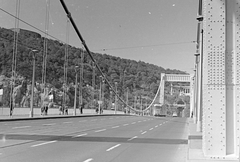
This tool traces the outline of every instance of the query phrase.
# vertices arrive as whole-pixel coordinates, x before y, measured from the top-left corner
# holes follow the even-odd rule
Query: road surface
[[[36,120],[16,121],[0,122],[0,161],[3,162],[184,162],[187,155],[187,144],[188,126],[186,118],[158,118],[150,117],[128,116],[97,116],[93,117],[66,118],[54,119]]]

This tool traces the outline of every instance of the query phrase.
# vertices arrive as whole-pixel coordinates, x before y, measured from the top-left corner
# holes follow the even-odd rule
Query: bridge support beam
[[[203,62],[204,66],[203,73],[203,101],[202,105],[203,111],[203,152],[206,157],[217,159],[237,159],[239,155],[240,119],[240,0],[203,0],[203,14],[204,18],[203,22],[204,38]]]

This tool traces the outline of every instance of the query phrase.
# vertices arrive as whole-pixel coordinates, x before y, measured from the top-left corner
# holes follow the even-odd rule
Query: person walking
[[[13,113],[14,106],[13,105],[13,101],[11,101],[10,104],[10,117],[12,117]]]

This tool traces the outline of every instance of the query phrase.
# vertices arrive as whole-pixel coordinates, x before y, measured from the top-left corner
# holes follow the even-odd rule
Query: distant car
[[[175,111],[172,116],[175,117],[177,117],[177,113]]]

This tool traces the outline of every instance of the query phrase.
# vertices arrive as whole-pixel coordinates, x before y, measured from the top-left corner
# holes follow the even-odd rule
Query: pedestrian
[[[83,114],[84,103],[83,103],[81,104],[80,105],[79,110],[81,115],[82,114]]]
[[[65,114],[68,115],[68,107],[69,106],[65,105],[65,109],[63,110],[65,110]]]
[[[59,115],[63,114],[62,113],[62,106],[60,104],[59,109]]]
[[[12,117],[13,113],[14,106],[13,105],[13,101],[11,101],[10,104],[10,117]]]
[[[45,115],[49,114],[48,113],[48,105],[46,103],[45,108]]]
[[[98,108],[96,106],[96,114],[98,114]]]

